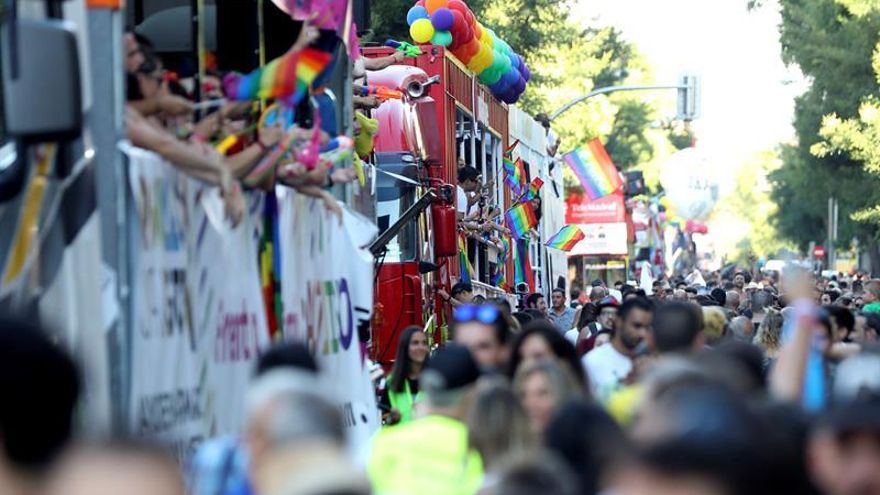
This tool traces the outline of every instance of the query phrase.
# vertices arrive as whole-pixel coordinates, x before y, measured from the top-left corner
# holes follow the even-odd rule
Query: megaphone
[[[409,82],[406,87],[406,91],[409,97],[413,99],[419,98],[425,95],[430,85],[439,83],[440,79],[440,75],[435,75],[423,82],[416,80]]]

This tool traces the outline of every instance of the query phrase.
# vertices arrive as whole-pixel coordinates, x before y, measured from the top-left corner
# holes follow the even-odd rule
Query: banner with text
[[[366,349],[359,341],[359,332],[368,332],[373,301],[373,257],[365,247],[376,237],[377,229],[373,222],[345,208],[342,221],[327,211],[321,201],[299,195],[288,189],[279,188],[277,192],[280,204],[281,275],[284,333],[286,338],[306,340],[314,351],[324,380],[323,390],[337,404],[347,426],[349,441],[356,455],[363,455],[371,436],[381,426],[366,361]]]
[[[234,229],[224,222],[222,203],[217,189],[185,176],[153,153],[137,149],[129,149],[129,171],[134,213],[130,217],[130,240],[132,247],[132,302],[130,426],[134,435],[173,444],[179,456],[188,456],[201,441],[212,436],[239,432],[242,424],[244,397],[258,352],[269,343],[257,263],[257,247],[264,194],[256,193],[247,195],[248,211],[241,223]]]

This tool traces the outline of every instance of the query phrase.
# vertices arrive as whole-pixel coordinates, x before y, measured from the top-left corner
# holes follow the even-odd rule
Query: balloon
[[[483,35],[483,31],[482,27],[478,24],[474,24],[473,27],[474,34],[477,39],[481,39]]]
[[[467,22],[469,25],[473,25],[476,23],[476,19],[473,13],[469,9],[464,13]]]
[[[502,79],[506,82],[507,86],[514,86],[521,77],[518,71],[512,69],[507,72],[503,74],[503,78]]]
[[[517,81],[514,86],[516,90],[517,93],[521,94],[524,92],[526,85],[526,81],[521,76]]]
[[[447,8],[454,11],[458,11],[464,15],[469,9],[465,3],[460,0],[448,0]]]
[[[452,35],[447,31],[437,30],[431,39],[431,43],[445,47],[450,45],[453,40]]]
[[[453,18],[452,27],[450,30],[455,31],[460,31],[468,28],[465,17],[460,11],[456,10],[450,10]]]
[[[433,14],[437,9],[447,7],[447,0],[425,0],[425,6],[429,14]]]
[[[461,44],[465,45],[469,44],[474,38],[473,32],[469,28],[465,27],[462,31],[456,34]]]
[[[418,0],[415,5],[423,7],[425,6],[425,0]]]
[[[525,81],[527,82],[530,80],[531,76],[531,72],[528,66],[524,63],[523,65],[523,69],[522,74]]]
[[[407,22],[409,26],[412,26],[415,21],[428,17],[428,12],[424,7],[416,5],[409,10],[407,14]]]
[[[502,94],[507,91],[510,86],[504,77],[503,77],[495,83],[489,86],[489,88],[494,95]]]
[[[429,19],[423,18],[415,21],[410,27],[410,34],[413,40],[418,43],[428,43],[432,38],[435,32],[435,30]]]
[[[501,79],[501,73],[490,68],[482,72],[479,77],[480,81],[487,85],[491,85],[497,82]]]
[[[453,26],[454,17],[452,12],[447,8],[439,8],[433,12],[431,16],[431,22],[435,29],[447,31]]]

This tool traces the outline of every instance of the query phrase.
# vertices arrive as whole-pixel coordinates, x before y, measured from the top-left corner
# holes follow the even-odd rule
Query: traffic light
[[[677,108],[677,114],[676,119],[684,121],[691,121],[699,117],[700,111],[700,90],[699,77],[695,75],[687,74],[682,76],[679,82]]]

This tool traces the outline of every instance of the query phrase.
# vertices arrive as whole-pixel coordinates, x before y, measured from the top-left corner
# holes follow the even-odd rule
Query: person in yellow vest
[[[469,445],[467,427],[464,421],[470,408],[480,371],[467,348],[454,344],[449,344],[438,351],[426,365],[419,382],[424,396],[425,416],[395,427],[381,430],[374,439],[367,470],[375,495],[474,495],[481,487],[484,467],[479,456]]]
[[[404,329],[399,338],[396,356],[382,401],[390,410],[386,424],[403,424],[415,419],[415,405],[423,400],[423,396],[419,384],[419,376],[427,360],[429,351],[427,337],[423,330],[418,326],[411,326]]]

